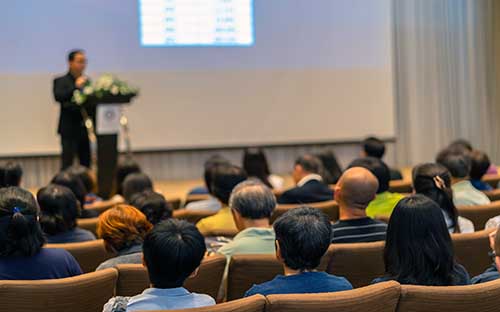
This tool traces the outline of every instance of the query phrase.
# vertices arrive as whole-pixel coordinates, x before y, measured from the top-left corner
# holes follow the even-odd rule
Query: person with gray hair
[[[228,258],[235,254],[275,254],[275,235],[270,223],[270,219],[276,206],[276,199],[271,189],[258,180],[248,180],[237,185],[233,190],[230,197],[229,203],[235,224],[239,232],[231,242],[219,249],[218,253],[228,256]]]

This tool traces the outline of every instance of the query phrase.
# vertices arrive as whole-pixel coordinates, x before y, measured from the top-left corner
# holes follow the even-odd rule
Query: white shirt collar
[[[321,176],[317,174],[309,174],[302,178],[297,184],[298,187],[300,187],[304,186],[307,182],[315,180],[320,182],[323,180]]]

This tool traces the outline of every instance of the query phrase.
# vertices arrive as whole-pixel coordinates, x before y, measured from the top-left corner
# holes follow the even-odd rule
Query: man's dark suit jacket
[[[320,181],[316,180],[310,180],[302,186],[293,188],[285,192],[279,197],[278,202],[280,204],[302,204],[320,202],[326,201],[333,200],[333,190],[327,185]]]
[[[86,134],[87,133],[81,113],[80,107],[70,100],[73,98],[73,92],[77,89],[75,85],[75,79],[69,72],[66,75],[59,77],[54,80],[53,87],[54,98],[61,106],[58,128],[58,133],[63,137],[69,137],[76,138]]]

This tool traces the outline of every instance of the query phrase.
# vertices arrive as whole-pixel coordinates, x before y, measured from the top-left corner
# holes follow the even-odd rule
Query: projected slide
[[[250,46],[254,44],[253,5],[253,0],[139,0],[139,4],[141,45],[154,47],[183,46]]]

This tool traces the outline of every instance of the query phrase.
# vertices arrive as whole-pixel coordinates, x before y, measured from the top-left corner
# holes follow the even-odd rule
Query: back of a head
[[[173,288],[182,287],[184,282],[200,265],[206,251],[206,247],[204,238],[195,226],[187,222],[173,219],[169,219],[162,222],[155,226],[153,230],[147,234],[144,240],[143,247],[144,260],[147,267],[152,286],[156,288]]]
[[[23,257],[32,256],[38,253],[43,245],[45,240],[42,230],[38,221],[39,209],[36,200],[30,192],[17,187],[5,187],[0,190],[0,257],[4,257],[19,256]]]
[[[274,222],[273,226],[279,246],[281,256],[286,266],[294,270],[304,271],[313,270],[319,266],[321,259],[328,249],[330,244],[332,231],[330,222],[327,216],[318,209],[304,207],[293,209],[285,213]]]
[[[323,152],[316,155],[321,162],[324,169],[323,179],[326,184],[336,184],[342,174],[342,170],[333,151],[329,150],[324,152]]]
[[[172,209],[163,195],[155,192],[151,190],[146,190],[146,191],[136,194],[132,197],[130,204],[145,214],[149,222],[150,222],[154,225],[162,221],[172,217]]]
[[[218,166],[213,170],[212,175],[212,187],[211,185],[212,194],[225,205],[228,205],[230,195],[235,186],[247,179],[247,176],[245,172],[242,168],[233,165],[227,164],[223,164]]]
[[[458,149],[465,150],[469,151],[469,152],[473,151],[473,147],[471,143],[468,141],[464,139],[458,139],[452,142],[451,142],[448,148],[458,150]]]
[[[126,205],[119,205],[107,210],[100,215],[97,227],[97,233],[98,237],[106,241],[107,244],[117,251],[129,248],[134,245],[142,243],[145,236],[152,228],[152,224],[148,221],[143,213],[134,207]]]
[[[468,178],[470,173],[471,167],[471,163],[469,155],[449,153],[439,160],[439,164],[440,164],[447,168],[453,178],[462,179]]]
[[[491,165],[491,164],[490,160],[487,154],[481,151],[475,150],[470,153],[471,165],[470,174],[470,178],[473,180],[481,180],[483,177],[487,172]]]
[[[276,206],[276,198],[271,189],[260,182],[256,180],[249,180],[238,184],[233,190],[229,202],[229,206],[240,214],[242,218],[255,220],[264,219],[269,219],[271,216]]]
[[[77,219],[80,215],[80,206],[72,191],[68,188],[60,185],[51,184],[40,189],[37,194],[37,199],[41,212],[40,223],[44,232],[49,235],[54,235],[60,233],[66,232],[75,228]]]
[[[129,174],[142,172],[141,171],[141,169],[138,163],[130,157],[126,157],[118,163],[115,173],[115,186],[114,184],[116,194],[123,195],[122,185],[125,179]]]
[[[420,195],[414,195],[403,199],[397,204],[392,214],[388,225],[386,243],[384,254],[386,273],[399,282],[405,284],[436,286],[449,286],[454,284],[454,259],[452,243],[443,215],[438,205],[426,196]]]
[[[318,157],[315,156],[310,154],[306,154],[297,158],[295,162],[295,166],[300,166],[306,172],[312,174],[322,174],[323,168],[321,161]]]
[[[369,170],[361,167],[355,167],[345,171],[341,177],[337,185],[338,189],[335,193],[336,197],[341,205],[349,208],[360,209],[364,210],[375,197],[378,189],[378,180]]]
[[[81,206],[84,205],[86,195],[87,195],[85,187],[81,179],[76,175],[67,171],[62,171],[55,176],[51,181],[52,184],[61,185],[66,187],[70,189],[73,193],[79,202]]]
[[[67,169],[67,171],[74,175],[78,176],[84,185],[87,194],[96,192],[96,183],[93,176],[92,175],[90,169],[84,166],[80,165],[73,165]]]
[[[268,180],[270,173],[268,162],[263,150],[259,148],[252,149],[245,149],[243,157],[243,169],[245,170],[249,177],[254,177],[259,179],[267,186],[272,188],[272,186]]]
[[[360,167],[364,168],[368,170],[377,178],[379,185],[377,192],[379,194],[385,192],[389,190],[390,174],[390,170],[388,166],[384,162],[378,158],[372,157],[361,158],[357,159],[350,163],[349,168]]]
[[[381,159],[384,156],[385,152],[385,143],[381,140],[375,137],[370,137],[365,139],[362,143],[362,147],[364,152],[367,157],[373,157]]]
[[[131,200],[134,195],[148,190],[153,190],[153,183],[147,175],[143,173],[132,173],[127,176],[123,182],[122,186],[123,194],[125,199],[129,204]]]
[[[219,155],[214,155],[209,158],[209,159],[205,161],[204,168],[204,178],[205,184],[210,194],[211,193],[212,193],[211,189],[212,185],[212,182],[213,172],[217,166],[222,165],[230,165],[230,161],[223,157]]]
[[[11,186],[18,187],[20,186],[23,173],[22,167],[17,163],[11,162],[9,162],[4,165],[3,170],[4,168],[4,185],[7,187]]]

